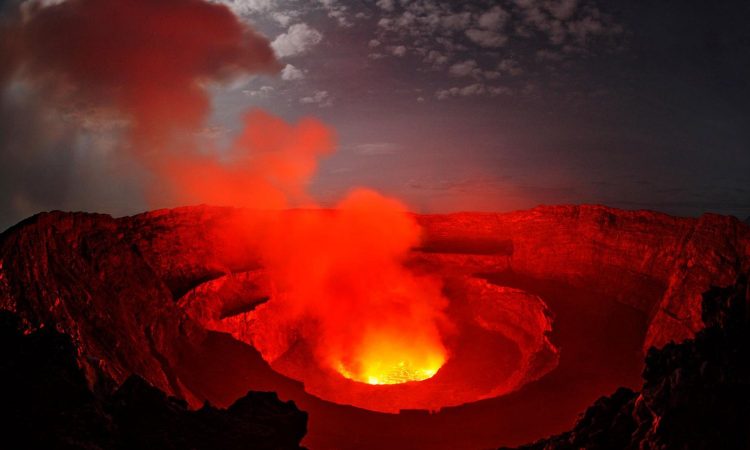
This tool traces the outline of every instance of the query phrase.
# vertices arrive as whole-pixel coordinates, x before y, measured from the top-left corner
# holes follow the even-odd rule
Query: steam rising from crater
[[[317,359],[348,378],[372,384],[390,384],[427,379],[434,375],[448,357],[440,336],[449,326],[443,311],[448,302],[441,294],[441,284],[433,277],[417,276],[404,267],[403,262],[411,248],[419,244],[421,229],[400,203],[368,190],[355,190],[333,210],[300,212],[282,219],[272,228],[264,247],[265,263],[277,284],[280,301],[270,303],[258,313],[275,326],[288,330],[302,330],[305,340],[313,343]],[[278,351],[271,347],[280,345],[262,334],[254,341],[264,354],[278,355],[287,346],[281,345]]]
[[[111,135],[115,150],[140,165],[153,178],[146,189],[154,203],[164,201],[165,196],[181,203],[201,202],[273,210],[297,206],[315,206],[305,190],[321,158],[334,150],[334,132],[316,119],[304,119],[294,125],[261,111],[246,112],[243,129],[227,147],[200,133],[210,111],[209,84],[227,82],[242,74],[275,74],[281,66],[275,59],[268,41],[241,23],[226,7],[199,0],[69,0],[46,7],[30,1],[15,22],[2,24],[3,58],[11,62],[0,75],[3,85],[3,104],[12,85],[23,84],[37,103],[37,130],[45,134],[44,116],[57,115],[68,118],[68,135],[77,136],[82,123],[125,123]],[[276,291],[268,307],[280,310],[280,331],[301,333],[311,345],[321,364],[351,379],[377,384],[424,379],[434,375],[449,355],[440,336],[447,327],[440,283],[434,278],[415,275],[402,265],[407,251],[419,243],[420,229],[399,202],[359,188],[342,201],[335,211],[313,210],[291,219],[281,213],[249,218],[247,228],[258,235],[261,254]]]

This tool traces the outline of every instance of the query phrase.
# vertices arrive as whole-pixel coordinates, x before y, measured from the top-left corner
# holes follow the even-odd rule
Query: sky
[[[210,110],[199,132],[219,141],[229,141],[241,129],[244,111],[257,107],[292,122],[314,116],[336,132],[337,151],[323,159],[309,189],[320,206],[332,205],[354,187],[366,186],[402,200],[413,211],[431,213],[472,210],[507,211],[544,204],[595,203],[629,209],[650,209],[688,217],[710,212],[750,217],[750,2],[563,0],[509,0],[483,1],[401,0],[357,1],[333,0],[216,0],[269,43],[279,64],[277,74],[250,73],[210,84]],[[143,191],[148,171],[114,149],[122,121],[84,113],[88,105],[65,104],[62,121],[46,118],[43,138],[26,124],[37,119],[39,96],[5,79],[0,112],[0,229],[39,211],[53,209],[93,211],[124,215],[174,203],[154,204]],[[19,21],[32,4],[43,9],[60,1],[26,0],[3,3],[3,23]],[[60,124],[75,119],[75,128]]]

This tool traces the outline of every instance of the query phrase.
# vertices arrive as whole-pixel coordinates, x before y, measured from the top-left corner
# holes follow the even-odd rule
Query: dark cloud
[[[199,126],[209,110],[210,98],[201,83],[227,80],[242,71],[276,71],[278,67],[267,41],[243,26],[228,9],[199,0],[161,0],[157,2],[140,0],[69,0],[57,5],[42,8],[32,14],[18,29],[20,63],[25,65],[24,76],[37,80],[52,78],[60,85],[70,83],[73,95],[98,106],[111,106],[126,114],[138,131],[144,133],[168,133],[174,128],[194,128]]]
[[[9,222],[45,209],[59,208],[65,200],[65,189],[71,182],[72,151],[76,137],[66,129],[48,118],[43,117],[43,112],[19,99],[20,93],[6,92],[0,99],[0,230],[12,224]]]

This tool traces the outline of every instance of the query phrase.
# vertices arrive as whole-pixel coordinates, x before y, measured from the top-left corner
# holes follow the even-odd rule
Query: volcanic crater
[[[392,383],[353,381],[318,361],[311,346],[296,328],[286,328],[276,317],[284,312],[274,308],[271,282],[263,269],[222,276],[201,284],[187,293],[178,302],[192,318],[208,329],[228,333],[238,340],[256,348],[275,371],[304,383],[306,391],[322,399],[376,411],[389,412],[412,409],[435,410],[502,395],[512,391],[552,370],[557,364],[557,349],[549,342],[548,335],[552,328],[552,315],[542,299],[519,289],[498,286],[480,278],[465,276],[444,280],[444,292],[450,302],[447,311],[453,325],[448,336],[449,358],[435,374],[424,380],[411,380],[407,377]]]
[[[404,264],[412,271],[439,277],[448,304],[445,311],[453,326],[443,336],[449,357],[429,380],[377,386],[349,380],[319,362],[308,340],[274,322],[275,291],[259,258],[253,233],[244,226],[247,211],[229,208],[195,207],[156,211],[118,219],[103,215],[55,212],[37,215],[4,232],[0,240],[0,307],[17,313],[29,330],[50,325],[71,336],[78,349],[80,364],[95,389],[112,389],[133,372],[165,392],[184,399],[197,408],[205,401],[226,407],[250,390],[274,391],[310,414],[305,445],[314,448],[481,448],[522,443],[569,428],[580,411],[594,399],[620,386],[638,386],[643,349],[689,338],[700,329],[700,294],[711,285],[727,285],[750,266],[750,227],[731,217],[705,215],[698,219],[678,218],[646,211],[624,211],[598,206],[558,206],[501,214],[461,214],[414,216],[424,233],[419,247],[412,248]]]

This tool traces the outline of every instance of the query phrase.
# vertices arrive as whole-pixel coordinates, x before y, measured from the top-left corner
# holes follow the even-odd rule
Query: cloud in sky
[[[277,6],[275,0],[212,0],[213,2],[223,4],[229,7],[234,12],[239,15],[248,15],[260,12],[268,12]]]
[[[393,55],[399,57],[403,57],[406,55],[407,51],[406,47],[402,45],[399,45],[392,48],[391,51]]]
[[[333,99],[328,91],[323,90],[319,90],[310,95],[300,98],[299,102],[302,104],[315,104],[322,108],[325,107],[329,107],[333,105]]]
[[[376,4],[377,6],[386,11],[393,11],[395,6],[395,1],[393,0],[378,0]]]
[[[463,77],[471,75],[475,73],[478,69],[478,63],[474,60],[466,60],[454,64],[449,68],[449,72],[452,76],[459,77]]]
[[[291,81],[300,80],[305,78],[304,72],[291,64],[287,64],[281,71],[281,78],[286,81]]]
[[[507,74],[514,76],[522,75],[523,70],[518,62],[514,59],[510,58],[506,58],[498,62],[497,69],[499,72]]]
[[[500,6],[496,5],[483,13],[479,14],[477,22],[480,27],[486,29],[499,29],[505,24],[510,17],[510,14]]]
[[[401,146],[399,144],[391,142],[375,142],[369,143],[357,144],[353,149],[356,154],[364,156],[376,156],[391,155],[401,150]]]
[[[322,41],[323,35],[318,31],[304,23],[297,23],[289,27],[287,31],[281,34],[274,39],[271,45],[278,57],[282,58],[300,55],[306,53]]]
[[[496,31],[472,28],[466,31],[467,37],[475,43],[483,47],[490,48],[496,48],[505,45],[508,41],[508,36]]]
[[[450,87],[452,88],[438,90],[434,96],[439,100],[446,100],[455,97],[470,97],[484,95],[494,96],[503,95],[513,95],[513,89],[503,86],[487,86],[482,83],[474,83],[460,87]]]

